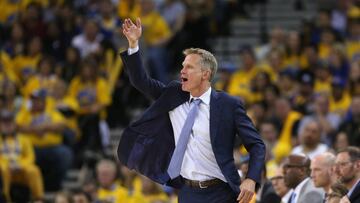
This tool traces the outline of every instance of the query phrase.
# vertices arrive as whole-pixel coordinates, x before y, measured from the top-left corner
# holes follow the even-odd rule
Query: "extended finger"
[[[244,195],[244,191],[242,190],[241,190],[239,195],[237,199],[237,200],[241,202],[241,200],[242,200]]]
[[[137,28],[141,28],[141,21],[139,17],[136,19],[136,24]]]

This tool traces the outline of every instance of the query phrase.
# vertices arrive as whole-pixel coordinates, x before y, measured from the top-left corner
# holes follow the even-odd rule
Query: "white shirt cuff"
[[[137,52],[138,52],[139,48],[139,46],[134,47],[136,48],[128,48],[128,55],[131,55]]]

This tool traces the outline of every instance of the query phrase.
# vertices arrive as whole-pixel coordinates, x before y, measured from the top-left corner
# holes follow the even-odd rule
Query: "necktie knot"
[[[192,98],[190,102],[190,104],[193,104],[198,106],[202,101],[201,99],[197,98]]]

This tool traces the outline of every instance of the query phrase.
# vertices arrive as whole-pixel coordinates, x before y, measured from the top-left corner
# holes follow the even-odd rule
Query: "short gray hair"
[[[206,50],[198,48],[187,48],[189,49],[185,49],[183,52],[184,55],[187,56],[191,54],[196,54],[200,56],[200,61],[199,61],[202,68],[206,68],[210,69],[211,73],[210,77],[210,81],[213,80],[214,77],[217,71],[218,66],[217,61],[213,54],[210,52]]]

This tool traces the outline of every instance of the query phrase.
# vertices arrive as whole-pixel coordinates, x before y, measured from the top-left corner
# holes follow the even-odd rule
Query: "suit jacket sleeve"
[[[237,132],[250,156],[248,173],[246,177],[251,179],[255,181],[259,185],[261,181],[261,173],[264,165],[265,157],[265,146],[261,138],[250,119],[246,114],[246,112],[241,102],[238,100],[236,105],[235,114],[235,123],[237,130]]]
[[[165,87],[165,86],[166,85],[161,82],[151,78],[147,75],[143,66],[139,51],[133,54],[129,55],[128,54],[127,50],[121,53],[120,54],[120,55],[124,64],[125,70],[128,74],[131,84],[137,89],[149,98],[154,99],[158,98],[161,94]]]

